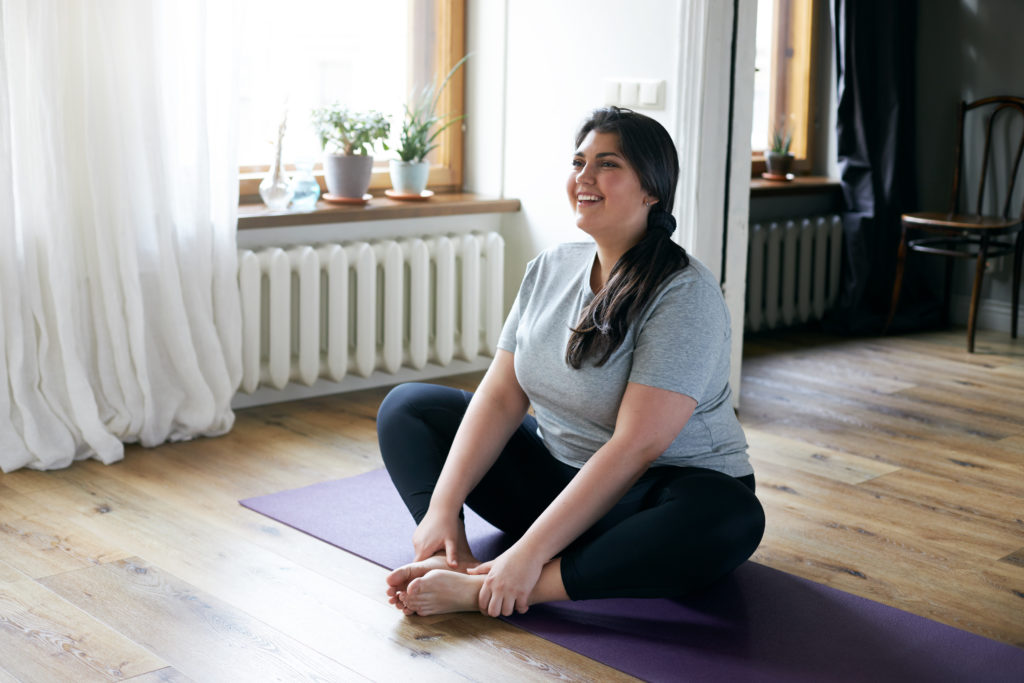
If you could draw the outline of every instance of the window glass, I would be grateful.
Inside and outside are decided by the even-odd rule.
[[[812,72],[814,67],[812,56],[815,5],[821,0],[762,0],[758,5],[756,37],[753,122],[751,136],[752,148],[757,154],[770,147],[774,133],[778,130],[791,140],[790,152],[798,159],[808,158],[813,114]]]
[[[413,0],[292,0],[288,3],[266,0],[246,0],[242,20],[242,50],[240,71],[239,164],[242,168],[265,166],[271,162],[280,121],[287,110],[288,124],[283,153],[285,163],[320,160],[321,151],[310,121],[311,109],[337,102],[356,111],[376,110],[390,116],[393,142],[397,140],[404,104],[416,80],[433,69],[423,62],[433,53],[433,31],[427,19],[433,20],[432,3]],[[386,159],[394,154],[378,147],[373,153],[376,159]]]
[[[769,112],[771,77],[771,56],[774,2],[770,0],[762,0],[758,4],[758,10],[756,30],[755,66],[751,147],[755,151],[764,150],[770,144]]]

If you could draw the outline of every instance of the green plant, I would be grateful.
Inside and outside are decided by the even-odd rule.
[[[789,154],[792,138],[791,133],[787,132],[786,127],[779,127],[773,132],[770,152],[778,154]]]
[[[454,65],[439,86],[433,83],[425,86],[411,107],[406,103],[397,153],[402,161],[423,161],[429,152],[437,147],[436,139],[438,135],[451,125],[465,116],[439,116],[436,111],[441,94],[451,78],[470,56],[466,55]]]
[[[374,142],[379,140],[384,150],[389,148],[384,141],[390,133],[390,123],[385,115],[376,111],[354,112],[336,103],[326,107],[314,109],[312,113],[312,120],[322,147],[326,152],[329,147],[342,154],[349,155],[357,154],[364,155],[371,155]]]

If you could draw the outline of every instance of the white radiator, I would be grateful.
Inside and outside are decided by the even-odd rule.
[[[842,248],[842,223],[839,215],[833,215],[752,224],[749,236],[745,332],[795,325],[819,318],[834,305],[838,295]]]
[[[281,389],[291,381],[310,385],[320,377],[337,382],[352,374],[365,377],[378,370],[394,374],[401,366],[421,370],[428,362],[446,367],[455,357],[466,361],[494,354],[503,321],[503,240],[497,232],[368,242],[364,241],[239,251],[239,282],[242,306],[243,342],[243,392],[252,393],[259,385]]]

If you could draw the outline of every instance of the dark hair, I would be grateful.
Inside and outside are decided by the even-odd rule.
[[[656,289],[671,275],[689,265],[689,259],[684,249],[669,238],[677,225],[671,213],[679,171],[678,157],[673,141],[663,126],[653,119],[627,109],[611,107],[595,110],[579,129],[576,138],[577,149],[591,131],[617,134],[620,151],[637,175],[644,191],[658,200],[649,209],[646,231],[640,241],[626,252],[614,265],[605,286],[584,309],[567,345],[566,362],[578,370],[587,356],[599,356],[595,366],[602,366],[620,345],[629,327]]]

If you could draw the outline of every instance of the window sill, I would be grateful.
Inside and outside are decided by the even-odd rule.
[[[791,181],[773,181],[758,177],[751,178],[750,188],[752,197],[773,196],[799,194],[832,193],[840,191],[841,185],[838,179],[821,176],[797,176]]]
[[[365,221],[418,218],[422,217],[515,212],[520,211],[520,201],[516,199],[498,199],[467,193],[438,194],[425,201],[401,201],[375,195],[366,205],[357,206],[332,204],[321,199],[313,211],[272,211],[262,204],[241,204],[238,210],[238,230],[261,228],[284,227]]]

